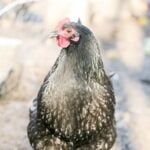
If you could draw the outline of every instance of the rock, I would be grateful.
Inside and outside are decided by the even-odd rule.
[[[17,39],[13,39],[5,38],[0,37],[0,97],[11,91],[14,87],[15,88],[18,83],[21,71],[21,65],[19,53],[20,48],[21,44],[21,41]]]
[[[124,64],[128,67],[132,69],[139,70],[142,68],[143,63],[144,59],[143,46],[143,39],[144,37],[143,30],[141,27],[134,19],[129,18],[127,19],[123,19],[121,23],[120,21],[120,29],[118,30],[117,37],[117,46],[119,57]]]
[[[150,56],[150,37],[147,37],[144,41],[144,51],[147,56]]]

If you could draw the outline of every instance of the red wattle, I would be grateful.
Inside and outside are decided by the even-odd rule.
[[[57,38],[57,42],[58,46],[63,47],[61,48],[66,48],[70,45],[70,41],[64,37],[60,36],[61,37]]]

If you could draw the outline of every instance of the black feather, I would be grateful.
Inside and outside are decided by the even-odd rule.
[[[72,42],[68,48],[61,50],[61,53],[51,70],[46,77],[40,89],[36,101],[35,99],[34,106],[36,103],[36,109],[30,112],[30,122],[28,128],[28,136],[30,140],[32,147],[36,150],[48,150],[51,148],[58,150],[62,149],[67,150],[109,150],[113,146],[116,136],[114,112],[115,114],[115,99],[113,89],[111,82],[109,78],[106,74],[103,65],[101,57],[99,45],[95,37],[91,31],[84,26],[77,23],[69,23],[80,35],[80,41],[77,43]]]
[[[82,23],[80,18],[79,17],[77,23],[81,25]]]

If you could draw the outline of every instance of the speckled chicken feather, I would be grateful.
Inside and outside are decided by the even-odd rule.
[[[71,23],[71,26],[77,30],[80,35],[80,39],[79,43],[72,43],[68,48],[62,49],[60,54],[54,65],[51,70],[46,77],[39,91],[37,98],[33,101],[33,105],[30,109],[30,122],[28,126],[28,136],[33,149],[38,150],[109,150],[113,146],[116,137],[115,126],[114,110],[115,104],[115,99],[112,85],[104,70],[103,64],[101,58],[99,45],[94,35],[89,29],[82,25],[75,23]]]

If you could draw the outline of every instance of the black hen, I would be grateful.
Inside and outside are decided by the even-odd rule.
[[[67,18],[57,25],[56,31],[50,35],[56,39],[57,43],[62,49],[60,54],[51,70],[46,77],[43,83],[36,99],[34,100],[33,105],[30,110],[30,122],[28,126],[28,136],[32,147],[36,150],[109,150],[113,146],[116,137],[114,111],[115,103],[115,99],[112,85],[108,77],[105,72],[100,53],[100,48],[98,42],[92,32],[86,27],[78,23],[70,22]]]

